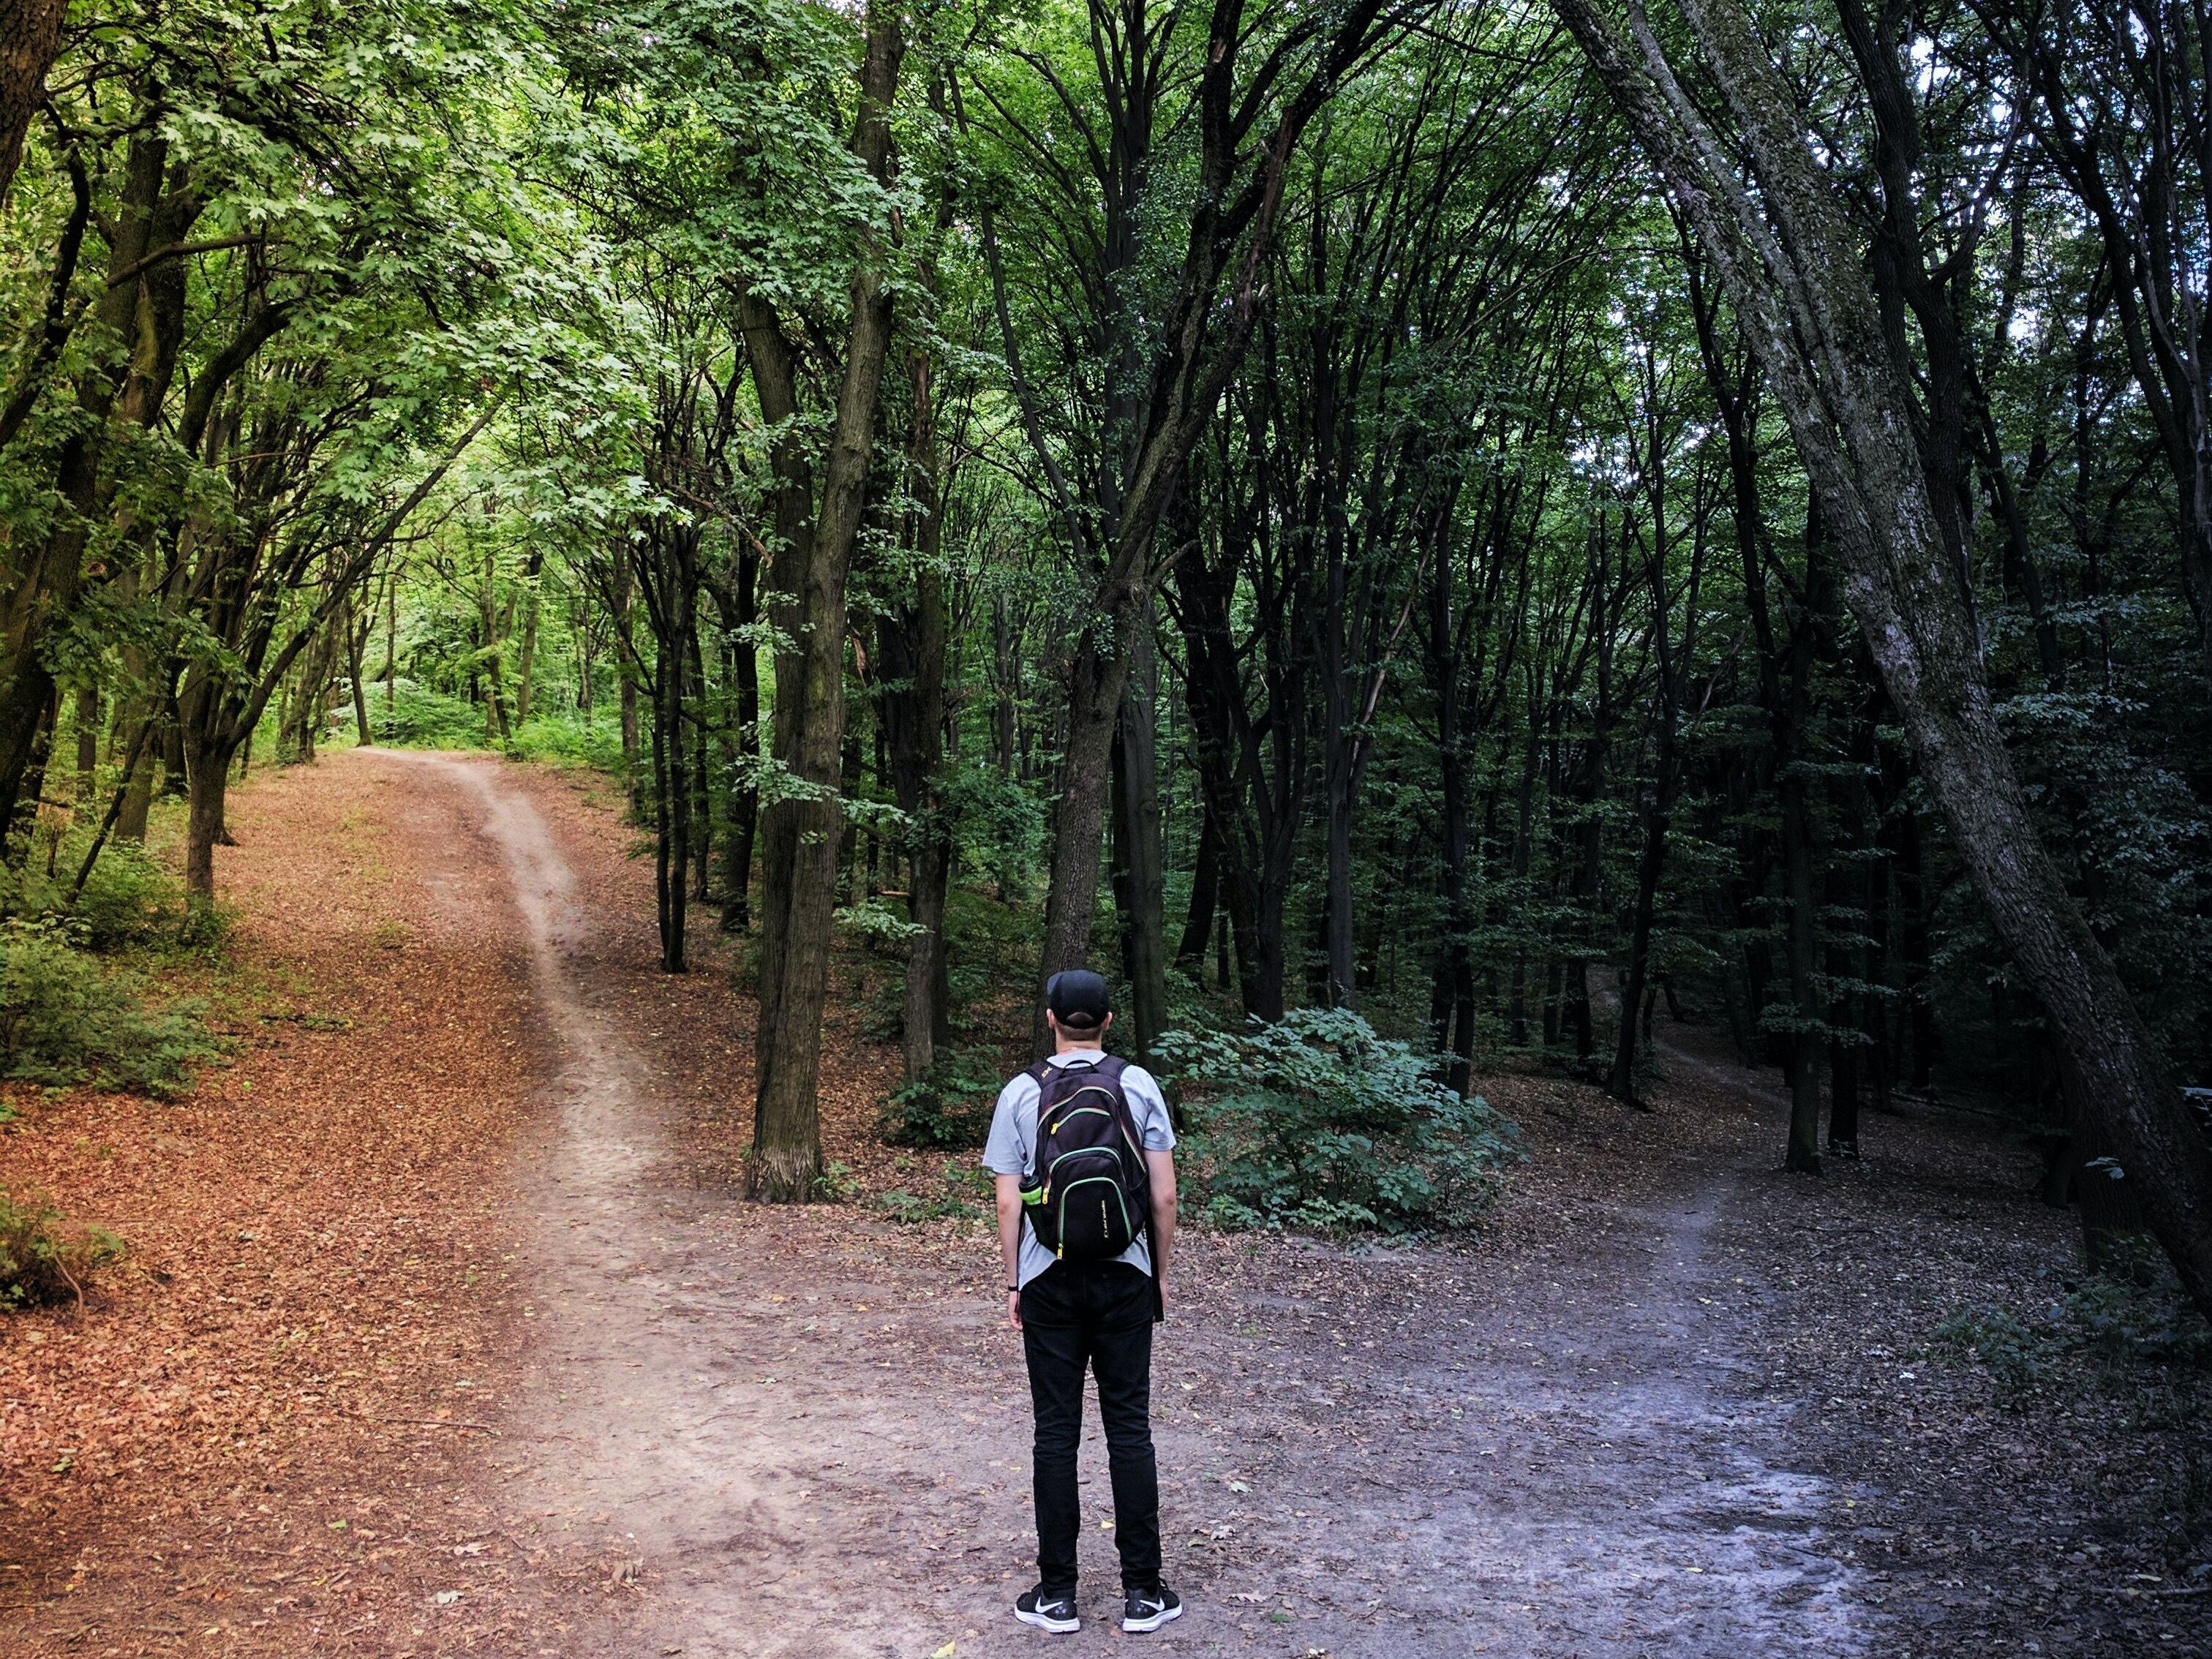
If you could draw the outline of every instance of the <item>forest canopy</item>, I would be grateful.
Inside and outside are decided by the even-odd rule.
[[[2180,1087],[2212,1073],[2212,399],[2206,350],[2212,117],[2203,8],[2174,0],[1972,0],[1921,6],[1473,0],[833,5],[799,0],[14,3],[0,27],[0,796],[11,928],[53,929],[167,795],[181,798],[187,890],[214,902],[229,782],[331,742],[480,745],[617,772],[655,860],[662,965],[684,972],[701,926],[737,935],[761,1012],[750,1186],[763,1199],[817,1194],[819,1034],[841,939],[889,953],[908,1088],[965,1066],[961,1042],[1023,1043],[1038,975],[1088,960],[1115,978],[1126,1046],[1334,1008],[1412,1048],[1448,1092],[1501,1054],[1582,1070],[1637,1104],[1657,1008],[1713,1021],[1790,1079],[1790,1167],[1858,1151],[1864,1114],[1940,1088],[2049,1135],[2054,1199],[2093,1167],[2085,1221],[2157,1236],[2200,1305],[2212,1306],[2212,1161]]]

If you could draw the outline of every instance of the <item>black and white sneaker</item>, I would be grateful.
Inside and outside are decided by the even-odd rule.
[[[1054,1634],[1079,1632],[1080,1625],[1074,1597],[1048,1595],[1041,1586],[1019,1595],[1015,1604],[1015,1617],[1021,1622]]]
[[[1147,1590],[1130,1591],[1127,1595],[1121,1628],[1127,1633],[1152,1632],[1183,1613],[1182,1603],[1176,1593],[1162,1585]]]

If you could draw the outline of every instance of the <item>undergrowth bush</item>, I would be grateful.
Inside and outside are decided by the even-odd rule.
[[[205,925],[194,916],[179,880],[137,842],[112,842],[103,848],[70,914],[77,939],[92,951],[105,951],[129,946],[157,947],[201,943]]]
[[[2107,1247],[2114,1259],[2101,1271],[2076,1287],[2069,1298],[2067,1308],[2080,1345],[2104,1357],[2201,1368],[2212,1367],[2212,1328],[2182,1291],[2157,1243],[2146,1234],[2110,1238]]]
[[[922,1149],[959,1150],[980,1148],[987,1139],[995,1098],[1001,1084],[994,1052],[988,1048],[940,1048],[935,1063],[920,1080],[902,1086],[887,1098],[879,1117],[879,1133],[890,1144]]]
[[[2042,1378],[2045,1363],[2057,1346],[2050,1332],[2030,1327],[2002,1308],[1970,1308],[1954,1313],[1938,1324],[1931,1334],[1931,1346],[1960,1358],[1971,1354],[1989,1373],[2001,1400],[2010,1401],[2024,1394]]]
[[[1516,1127],[1478,1097],[1462,1097],[1436,1080],[1442,1062],[1402,1042],[1382,1040],[1355,1012],[1308,1008],[1243,1034],[1185,1031],[1168,1034],[1157,1045],[1162,1070],[1179,1085],[1186,1122],[1183,1145],[1200,1212],[1225,1229],[1294,1226],[1401,1233],[1470,1226],[1496,1198],[1502,1183],[1501,1165],[1519,1155]]]
[[[591,769],[617,776],[624,770],[619,727],[614,721],[603,718],[587,727],[572,715],[535,715],[515,730],[506,750],[510,757]]]
[[[373,734],[379,744],[398,747],[465,748],[483,746],[486,731],[485,711],[477,704],[402,679],[394,683],[388,705],[382,684],[372,685],[367,700]]]
[[[992,1174],[963,1159],[947,1159],[937,1169],[935,1183],[921,1179],[890,1188],[878,1194],[873,1202],[894,1220],[912,1224],[939,1219],[976,1220],[994,1213]]]
[[[2063,1302],[2025,1318],[2002,1306],[1972,1306],[1954,1311],[1933,1328],[1924,1351],[1927,1357],[1958,1363],[1972,1358],[1990,1376],[1997,1404],[2023,1409],[2045,1384],[2062,1389],[2078,1389],[2078,1379],[2053,1370],[2070,1357],[2091,1360],[2091,1373],[2116,1376],[2143,1365],[2174,1370],[2212,1370],[2212,1330],[2168,1272],[2140,1279],[2125,1273],[2097,1273],[2072,1289]],[[2147,1237],[2139,1243],[2147,1255],[2156,1248]]]
[[[179,1093],[188,1085],[194,1066],[219,1051],[200,1021],[200,1005],[185,1000],[157,1012],[145,1005],[131,976],[103,964],[79,946],[69,928],[57,920],[15,920],[0,925],[0,1077],[56,1087],[84,1082],[158,1095]]]
[[[21,1202],[0,1189],[0,1310],[76,1302],[94,1274],[125,1255],[125,1242],[106,1229],[73,1222],[35,1193]]]

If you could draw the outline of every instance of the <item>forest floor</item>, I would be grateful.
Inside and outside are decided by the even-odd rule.
[[[749,1097],[750,1010],[712,939],[688,977],[656,972],[650,871],[601,781],[487,759],[365,750],[258,777],[239,793],[219,875],[241,919],[216,1004],[242,1048],[182,1103],[77,1094],[31,1101],[0,1141],[0,1188],[35,1184],[132,1243],[87,1309],[0,1320],[0,1652],[15,1655],[989,1656],[1047,1644],[1007,1614],[1030,1574],[1025,1383],[966,1162],[892,1153],[870,1131],[896,1061],[844,999],[825,1035],[825,1143],[863,1192],[857,1201],[769,1211],[731,1195]],[[1979,1119],[1927,1110],[1869,1123],[1868,1157],[1817,1182],[1779,1174],[1780,1098],[1700,1026],[1664,1026],[1650,1115],[1554,1076],[1501,1073],[1482,1085],[1523,1127],[1528,1157],[1492,1229],[1462,1247],[1377,1248],[1192,1233],[1178,1255],[1154,1377],[1170,1575],[1190,1611],[1157,1637],[1121,1636],[1095,1419],[1085,1449],[1085,1631],[1054,1650],[1083,1654],[1620,1656],[2212,1654],[2212,1471],[2204,1374],[2087,1351],[2058,1317],[2076,1269],[2071,1218],[2034,1203],[2031,1154]],[[1979,1362],[1936,1334],[1954,1315],[1995,1308],[2020,1321]],[[879,1199],[896,1186],[948,1212],[917,1224],[890,1218]]]

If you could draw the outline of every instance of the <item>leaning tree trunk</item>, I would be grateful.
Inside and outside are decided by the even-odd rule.
[[[2144,1215],[2198,1307],[2212,1314],[2212,1157],[2184,1106],[2156,1040],[2072,899],[2037,832],[2008,752],[1914,442],[1908,399],[1893,366],[1860,254],[1783,76],[1737,0],[1683,0],[1721,102],[1740,127],[1729,142],[1711,131],[1638,10],[1624,34],[1590,0],[1554,0],[1712,259],[1785,415],[1817,498],[1849,604],[1987,915],[2053,1023],[2065,1076],[2138,1194]],[[1739,143],[1755,167],[1756,198],[1726,160]]]

